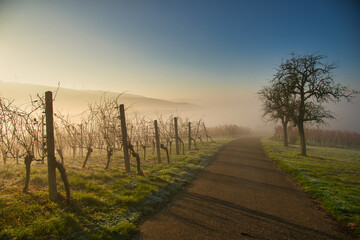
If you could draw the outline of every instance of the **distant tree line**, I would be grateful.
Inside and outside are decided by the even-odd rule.
[[[334,130],[330,130],[315,128],[306,128],[305,133],[307,137],[307,143],[311,145],[347,148],[353,148],[360,149],[360,133],[345,131]],[[296,128],[288,127],[288,135],[289,143],[295,144],[298,139],[298,132]],[[277,126],[275,129],[275,136],[283,139],[284,137],[283,130],[282,126]]]
[[[288,146],[288,124],[297,128],[301,152],[301,155],[306,156],[306,137],[305,124],[323,124],[326,120],[335,118],[333,114],[325,108],[324,103],[333,102],[338,102],[342,100],[350,101],[350,99],[360,92],[352,90],[347,87],[335,82],[334,79],[333,70],[337,67],[336,63],[325,62],[326,57],[322,55],[316,55],[312,54],[306,55],[299,55],[292,53],[289,58],[280,64],[277,69],[272,80],[258,92],[259,99],[262,101],[263,117],[269,121],[277,122],[281,122],[283,131],[284,141],[284,145]]]
[[[244,127],[239,126],[234,124],[224,124],[226,125],[222,125],[208,128],[208,132],[212,137],[225,138],[236,138],[238,137],[251,135],[252,132],[250,128]]]

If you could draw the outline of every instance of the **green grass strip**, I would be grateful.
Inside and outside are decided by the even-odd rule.
[[[197,150],[193,150],[184,155],[172,156],[170,165],[164,161],[160,164],[156,163],[155,156],[142,163],[144,176],[139,176],[134,172],[126,175],[122,167],[114,167],[110,170],[96,169],[84,169],[67,166],[67,170],[73,201],[70,207],[65,204],[65,200],[59,203],[55,203],[48,200],[47,185],[47,169],[45,165],[33,164],[29,190],[29,194],[22,193],[25,176],[25,167],[21,165],[0,165],[1,180],[0,187],[0,239],[130,239],[138,230],[138,226],[145,218],[159,209],[175,193],[189,183],[195,174],[212,160],[221,147],[225,145],[229,140],[216,140],[216,143],[206,143]],[[64,197],[65,191],[60,180],[58,180],[58,190]],[[106,162],[105,155],[103,161]],[[133,164],[132,169],[136,169]]]
[[[344,222],[359,234],[360,232],[360,150],[356,150],[324,147],[308,146],[307,151],[308,157],[298,155],[300,151],[298,145],[291,145],[288,147],[283,147],[282,142],[272,139],[262,139],[263,145],[268,157],[278,163],[281,168],[291,173],[297,182],[302,186],[304,190],[310,194],[322,204],[328,212],[334,216],[340,221]]]

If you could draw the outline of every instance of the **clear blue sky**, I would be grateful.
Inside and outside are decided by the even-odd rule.
[[[212,99],[220,104],[232,103],[241,107],[249,95],[252,101],[256,101],[255,92],[271,78],[277,65],[292,52],[301,53],[316,53],[328,56],[329,61],[338,61],[340,67],[335,71],[337,81],[360,89],[360,1],[342,0],[304,0],[300,1],[282,0],[229,0],[221,1],[203,0],[153,1],[122,0],[74,0],[55,1],[23,0],[0,0],[0,80],[42,84],[56,86],[59,81],[63,87],[86,89],[99,89],[130,93],[167,99]],[[358,103],[354,112],[360,117]],[[247,105],[246,112],[256,107],[251,105]],[[234,110],[229,110],[230,116]]]

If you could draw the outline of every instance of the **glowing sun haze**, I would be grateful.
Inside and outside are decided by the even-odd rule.
[[[328,56],[330,61],[339,61],[340,67],[335,71],[337,81],[355,88],[359,88],[360,64],[360,8],[357,1],[265,1],[125,1],[88,1],[84,0],[72,1],[13,1],[2,0],[0,4],[0,81],[29,83],[56,86],[60,81],[62,87],[81,89],[92,89],[119,92],[128,91],[134,94],[170,100],[186,101],[203,104],[216,104],[225,110],[228,117],[235,123],[242,123],[237,120],[243,116],[248,116],[246,123],[260,123],[259,104],[256,99],[256,92],[274,75],[274,69],[290,52],[323,54]],[[357,99],[349,111],[359,120],[359,103]]]

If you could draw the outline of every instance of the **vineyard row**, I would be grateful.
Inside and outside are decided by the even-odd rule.
[[[58,169],[65,186],[68,201],[70,201],[70,191],[64,166],[66,156],[75,159],[77,154],[83,159],[82,168],[86,168],[89,158],[94,151],[100,152],[105,151],[107,160],[104,168],[108,170],[113,156],[116,151],[123,153],[125,171],[130,173],[130,155],[136,159],[137,173],[142,176],[141,163],[141,158],[146,159],[147,149],[151,148],[156,155],[157,163],[162,161],[162,150],[170,164],[170,154],[185,154],[185,148],[192,149],[197,149],[199,144],[203,144],[204,140],[213,141],[209,133],[222,137],[234,137],[249,133],[248,129],[239,127],[235,125],[225,125],[208,129],[202,120],[190,122],[188,118],[182,118],[178,116],[170,116],[165,119],[161,116],[154,120],[136,115],[130,117],[125,115],[126,110],[123,104],[118,104],[119,97],[115,99],[110,99],[104,94],[99,102],[90,104],[87,110],[82,113],[77,122],[73,121],[71,117],[53,111],[54,98],[52,92],[46,92],[44,96],[37,96],[28,106],[18,107],[14,105],[12,101],[0,98],[0,128],[1,132],[0,145],[2,158],[4,165],[13,162],[19,164],[19,159],[25,158],[26,174],[24,192],[27,192],[30,176],[30,169],[32,161],[38,161],[44,164],[47,158],[49,193],[50,199],[55,201],[58,197],[56,186],[56,169]]]

